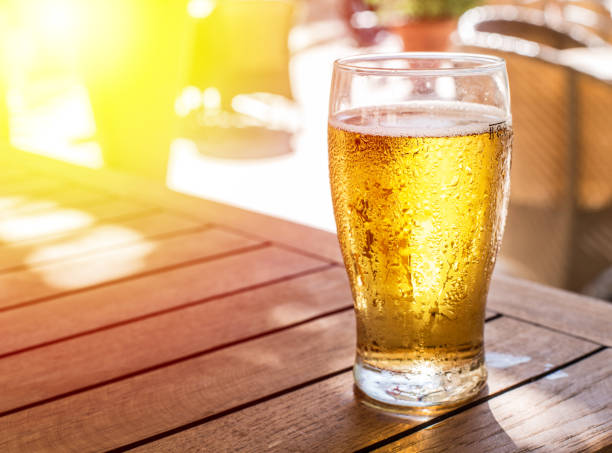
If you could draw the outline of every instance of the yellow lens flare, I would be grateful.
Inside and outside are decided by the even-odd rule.
[[[35,3],[36,8],[30,9],[30,14],[34,14],[34,22],[39,30],[47,37],[54,40],[64,41],[75,37],[79,25],[78,8],[78,3],[73,0],[39,0],[35,2],[26,2],[29,3]]]
[[[103,166],[102,152],[99,145],[93,140],[96,128],[87,90],[80,80],[77,65],[78,44],[84,37],[85,28],[83,3],[75,0],[26,0],[17,2],[13,0],[7,3],[2,10],[9,19],[7,28],[4,32],[3,47],[5,74],[8,87],[7,94],[7,105],[10,122],[10,141],[12,146],[21,150],[44,155],[80,165],[96,168]]]

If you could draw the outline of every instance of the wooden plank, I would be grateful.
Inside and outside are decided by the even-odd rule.
[[[331,233],[295,223],[290,221],[248,211],[212,202],[206,200],[206,205],[196,212],[202,217],[213,216],[220,222],[230,225],[240,232],[248,232],[263,238],[271,238],[276,242],[301,250],[305,249],[314,255],[325,258],[334,263],[342,263],[342,257],[336,234]],[[190,199],[180,203],[184,210],[192,210],[202,202],[196,199]],[[172,204],[173,195],[167,203]],[[183,196],[177,196],[182,200]]]
[[[206,445],[210,451],[311,451],[344,452],[361,448],[418,425],[425,420],[394,418],[366,408],[356,402],[353,390],[351,372],[343,374],[199,426],[179,433],[145,446],[141,451],[187,451],[196,450],[198,445]],[[514,360],[514,366],[495,368],[489,365],[489,392],[494,393],[582,355],[596,348],[593,344],[517,321],[501,318],[486,324],[486,346],[488,351],[506,355],[509,359],[519,357],[529,357],[529,361]]]
[[[345,312],[338,315],[328,317],[285,331],[235,346],[99,388],[0,418],[0,451],[46,451],[58,445],[81,452],[106,450],[235,406],[286,387],[344,367],[352,359],[353,343],[352,313]]]
[[[133,241],[192,229],[199,225],[196,221],[163,212],[143,215],[135,218],[110,222],[100,222],[95,226],[80,231],[64,233],[52,237],[19,242],[10,246],[0,246],[0,272],[62,260],[128,244]]]
[[[295,223],[201,199],[171,191],[160,185],[155,185],[133,176],[107,170],[102,173],[95,170],[79,167],[40,156],[29,155],[13,150],[10,157],[43,172],[56,172],[69,179],[91,187],[96,187],[122,197],[134,198],[144,202],[154,202],[165,209],[181,211],[203,221],[210,221],[229,226],[241,231],[297,249],[303,249],[307,243],[308,252],[334,262],[341,263],[342,259],[336,235]]]
[[[342,269],[332,268],[242,293],[135,322],[0,359],[0,386],[3,390],[0,402],[0,413],[12,409],[141,370],[252,336],[338,310],[352,308],[352,299],[346,276]],[[229,313],[233,313],[231,323],[227,322]],[[97,362],[91,357],[104,357]]]
[[[7,451],[43,451],[57,445],[83,452],[115,448],[213,415],[347,368],[352,364],[354,352],[354,315],[347,311],[159,369],[0,418],[0,430],[3,434],[0,446]],[[354,403],[350,372],[215,420],[145,446],[146,450],[183,451],[203,445],[210,451],[237,451],[242,447],[249,451],[260,451],[272,445],[276,451],[344,451],[401,430],[412,425],[383,417]],[[488,349],[503,354],[529,354],[531,360],[500,371],[491,370],[490,388],[495,389],[507,382],[518,382],[544,371],[548,365],[556,366],[597,347],[592,344],[520,322],[501,318],[487,324]],[[499,384],[495,381],[506,375],[510,376]],[[495,339],[503,339],[501,344],[490,343]]]
[[[137,237],[130,244],[123,247],[65,261],[35,266],[27,270],[11,272],[0,275],[0,308],[14,307],[32,301],[120,279],[126,278],[191,261],[256,245],[255,241],[217,229],[209,229],[205,231],[154,240],[148,240],[136,231]]]
[[[97,288],[9,311],[0,312],[0,330],[2,337],[0,344],[0,355],[118,323],[240,290],[320,267],[324,263],[301,255],[272,247],[265,248],[200,263]]]
[[[491,292],[488,301],[488,307],[493,310],[538,324],[552,328],[608,346],[612,346],[612,330],[609,323],[612,318],[612,304],[588,297],[534,283],[505,276],[499,276],[492,283]]]
[[[124,200],[110,200],[90,206],[78,208],[61,208],[48,211],[8,216],[0,219],[0,240],[4,241],[8,247],[22,246],[24,241],[59,238],[73,232],[82,230],[99,222],[142,215],[152,212],[153,207]]]
[[[63,187],[60,189],[34,195],[18,195],[4,196],[0,197],[0,214],[3,218],[14,215],[21,215],[29,213],[54,210],[60,208],[73,208],[85,205],[90,206],[109,200],[110,196],[101,192],[72,187]]]
[[[433,428],[420,431],[377,451],[392,452],[418,451],[489,452],[544,451],[559,452],[597,451],[612,446],[612,407],[610,400],[612,385],[612,350],[607,349],[569,367],[479,405],[440,423]]]
[[[0,186],[0,196],[17,195],[29,195],[46,192],[59,189],[71,185],[65,181],[43,176],[37,176],[38,177],[19,181],[9,182]]]

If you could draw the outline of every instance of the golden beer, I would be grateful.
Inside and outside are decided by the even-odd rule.
[[[357,345],[356,380],[358,387],[363,373],[398,373],[397,385],[384,391],[396,399],[444,401],[445,397],[469,389],[477,392],[486,379],[483,354],[483,330],[486,296],[503,229],[509,186],[511,128],[496,109],[463,103],[414,102],[394,107],[362,108],[339,113],[331,118],[328,131],[330,176],[338,235],[355,302],[357,325]]]

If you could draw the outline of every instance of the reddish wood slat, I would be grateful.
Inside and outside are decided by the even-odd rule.
[[[60,208],[49,211],[30,213],[19,215],[9,215],[0,219],[0,239],[7,243],[9,247],[21,246],[23,242],[64,236],[72,232],[84,229],[99,222],[142,215],[152,212],[153,208],[149,206],[122,200],[109,200],[95,205],[82,208]]]
[[[608,346],[612,346],[612,329],[610,325],[612,317],[612,307],[610,303],[526,281],[504,276],[500,276],[493,281],[488,307],[496,311],[560,330]]]
[[[354,316],[348,311],[160,369],[0,418],[0,429],[3,434],[0,446],[8,450],[43,451],[55,445],[69,445],[72,449],[85,452],[117,447],[243,404],[350,366],[354,352]],[[172,436],[146,447],[164,451],[182,451],[204,445],[211,451],[236,451],[241,447],[255,452],[274,443],[276,451],[344,451],[406,428],[408,424],[394,423],[354,404],[349,372],[338,377],[318,383]],[[496,390],[498,376],[510,376],[507,382],[519,382],[545,370],[547,362],[555,366],[594,348],[592,344],[526,324],[502,318],[487,324],[487,339],[504,338],[502,345],[488,342],[489,350],[513,354],[518,350],[531,356],[530,363],[491,373],[490,386]],[[257,431],[257,436],[243,436]]]
[[[0,275],[0,307],[11,307],[26,302],[102,283],[124,278],[213,255],[256,245],[255,241],[217,229],[210,229],[205,231],[174,237],[164,238],[154,241],[144,239],[140,234],[126,246],[66,261],[35,266],[28,270],[12,272]]]
[[[54,299],[38,304],[0,313],[0,330],[3,340],[0,344],[0,355],[83,332],[216,296],[247,288],[308,270],[320,267],[324,263],[301,255],[272,247],[262,249],[166,271],[162,273],[142,277]]]
[[[0,360],[0,388],[5,389],[5,396],[0,402],[0,412],[12,409],[156,365],[195,353],[341,309],[352,309],[352,300],[344,269],[332,268],[267,286],[248,292],[222,298],[173,312],[39,348]],[[237,313],[231,324],[227,323],[227,313]],[[91,355],[106,358],[101,362],[91,362]],[[160,345],[150,349],[151,344]],[[170,332],[181,332],[174,336]],[[81,359],[84,365],[77,365]]]
[[[24,450],[29,452],[44,451],[53,446],[66,445],[78,452],[99,451],[119,446],[178,425],[227,409],[286,387],[344,367],[352,359],[353,343],[352,313],[348,312],[315,321],[290,330],[225,349],[191,360],[144,374],[94,390],[0,418],[0,451]]]
[[[328,232],[316,229],[281,219],[255,213],[220,204],[214,203],[207,200],[196,200],[176,193],[177,198],[182,201],[183,208],[187,211],[193,211],[196,204],[201,207],[196,212],[200,218],[210,218],[217,222],[230,225],[238,231],[256,235],[262,238],[269,238],[276,242],[301,250],[305,249],[312,254],[336,263],[342,263],[342,256],[336,235]]]
[[[110,199],[109,195],[102,192],[93,191],[80,188],[70,187],[63,187],[58,190],[50,191],[35,195],[18,195],[0,196],[0,214],[4,218],[14,215],[23,215],[27,213],[41,212],[61,208],[74,208],[84,206],[91,206],[106,201]]]
[[[548,451],[573,453],[579,451],[597,451],[612,446],[612,406],[609,399],[612,389],[612,351],[608,349],[545,378],[511,391],[484,404],[477,406],[439,424],[433,429],[423,430],[377,451],[392,452],[419,451],[487,452]]]
[[[417,425],[422,422],[417,419],[395,419],[366,408],[356,402],[353,393],[351,372],[338,376],[174,435],[144,447],[142,451],[193,451],[203,444],[211,451],[311,451],[344,452],[361,448]],[[501,318],[486,324],[486,343],[487,351],[513,355],[528,356],[531,360],[507,368],[499,369],[491,368],[488,382],[489,391],[493,393],[543,372],[550,366],[557,366],[595,349],[596,345],[513,320]]]
[[[528,323],[503,317],[486,324],[487,352],[513,355],[505,368],[502,360],[490,361],[489,391],[502,393],[433,427],[418,431],[420,422],[392,419],[355,404],[350,368],[354,346],[354,324],[344,272],[325,263],[341,261],[337,240],[332,234],[211,202],[174,194],[122,175],[79,169],[30,156],[11,163],[12,170],[23,160],[43,170],[54,169],[72,181],[71,186],[52,177],[11,172],[15,177],[0,178],[0,214],[2,219],[76,206],[90,195],[98,205],[110,193],[188,215],[199,224],[211,222],[221,227],[206,232],[182,231],[178,237],[172,214],[160,213],[153,224],[145,216],[113,222],[131,228],[141,236],[123,246],[119,240],[102,241],[106,250],[86,245],[54,250],[49,261],[31,260],[32,269],[0,275],[0,280],[0,409],[10,413],[0,418],[0,451],[102,450],[140,441],[146,451],[262,451],[344,451],[366,447],[412,427],[418,432],[386,447],[391,450],[423,450],[508,451],[552,448],[556,451],[595,450],[610,445],[610,350],[597,353],[550,377],[527,383],[536,376],[597,351],[599,346],[581,338],[610,345],[610,307],[598,301],[503,277],[494,281],[488,307]],[[25,261],[34,251],[74,240],[97,229],[99,225],[41,241],[24,241],[0,248],[2,259]],[[5,311],[1,308],[34,297],[46,297],[46,301]],[[78,277],[89,274],[106,284],[88,288]],[[173,236],[147,242],[142,236],[164,235],[167,230]],[[81,185],[98,188],[99,193],[77,189]],[[114,280],[108,270],[130,277]],[[268,240],[282,245],[284,249],[263,245]],[[19,411],[20,406],[52,399]],[[91,389],[63,395],[93,384]]]
[[[318,272],[180,310],[66,341],[39,348],[0,360],[0,388],[4,389],[0,405],[1,412],[48,398],[189,355],[340,309],[352,307],[352,301],[344,271],[337,268]],[[228,324],[228,313],[233,313],[232,322]],[[105,357],[102,361],[92,360],[92,357]]]
[[[8,246],[0,247],[0,272],[21,267],[37,265],[47,262],[62,260],[73,257],[111,248],[125,245],[142,237],[148,238],[169,233],[184,231],[195,228],[198,223],[189,219],[166,213],[149,213],[144,212],[139,217],[113,221],[103,221],[98,217],[98,223],[94,226],[78,231],[73,231],[39,239],[24,241]]]

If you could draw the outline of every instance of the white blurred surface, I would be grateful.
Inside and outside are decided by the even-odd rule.
[[[292,138],[293,152],[281,156],[253,159],[226,159],[208,156],[199,152],[196,143],[185,139],[176,140],[171,150],[168,174],[168,186],[175,190],[259,212],[334,232],[335,226],[329,188],[327,152],[327,113],[333,61],[344,56],[375,51],[400,51],[400,43],[391,39],[376,49],[359,49],[354,47],[350,39],[341,39],[321,46],[309,47],[293,55],[290,64],[292,90],[299,109],[299,129]],[[327,27],[341,27],[339,23],[328,22]]]

